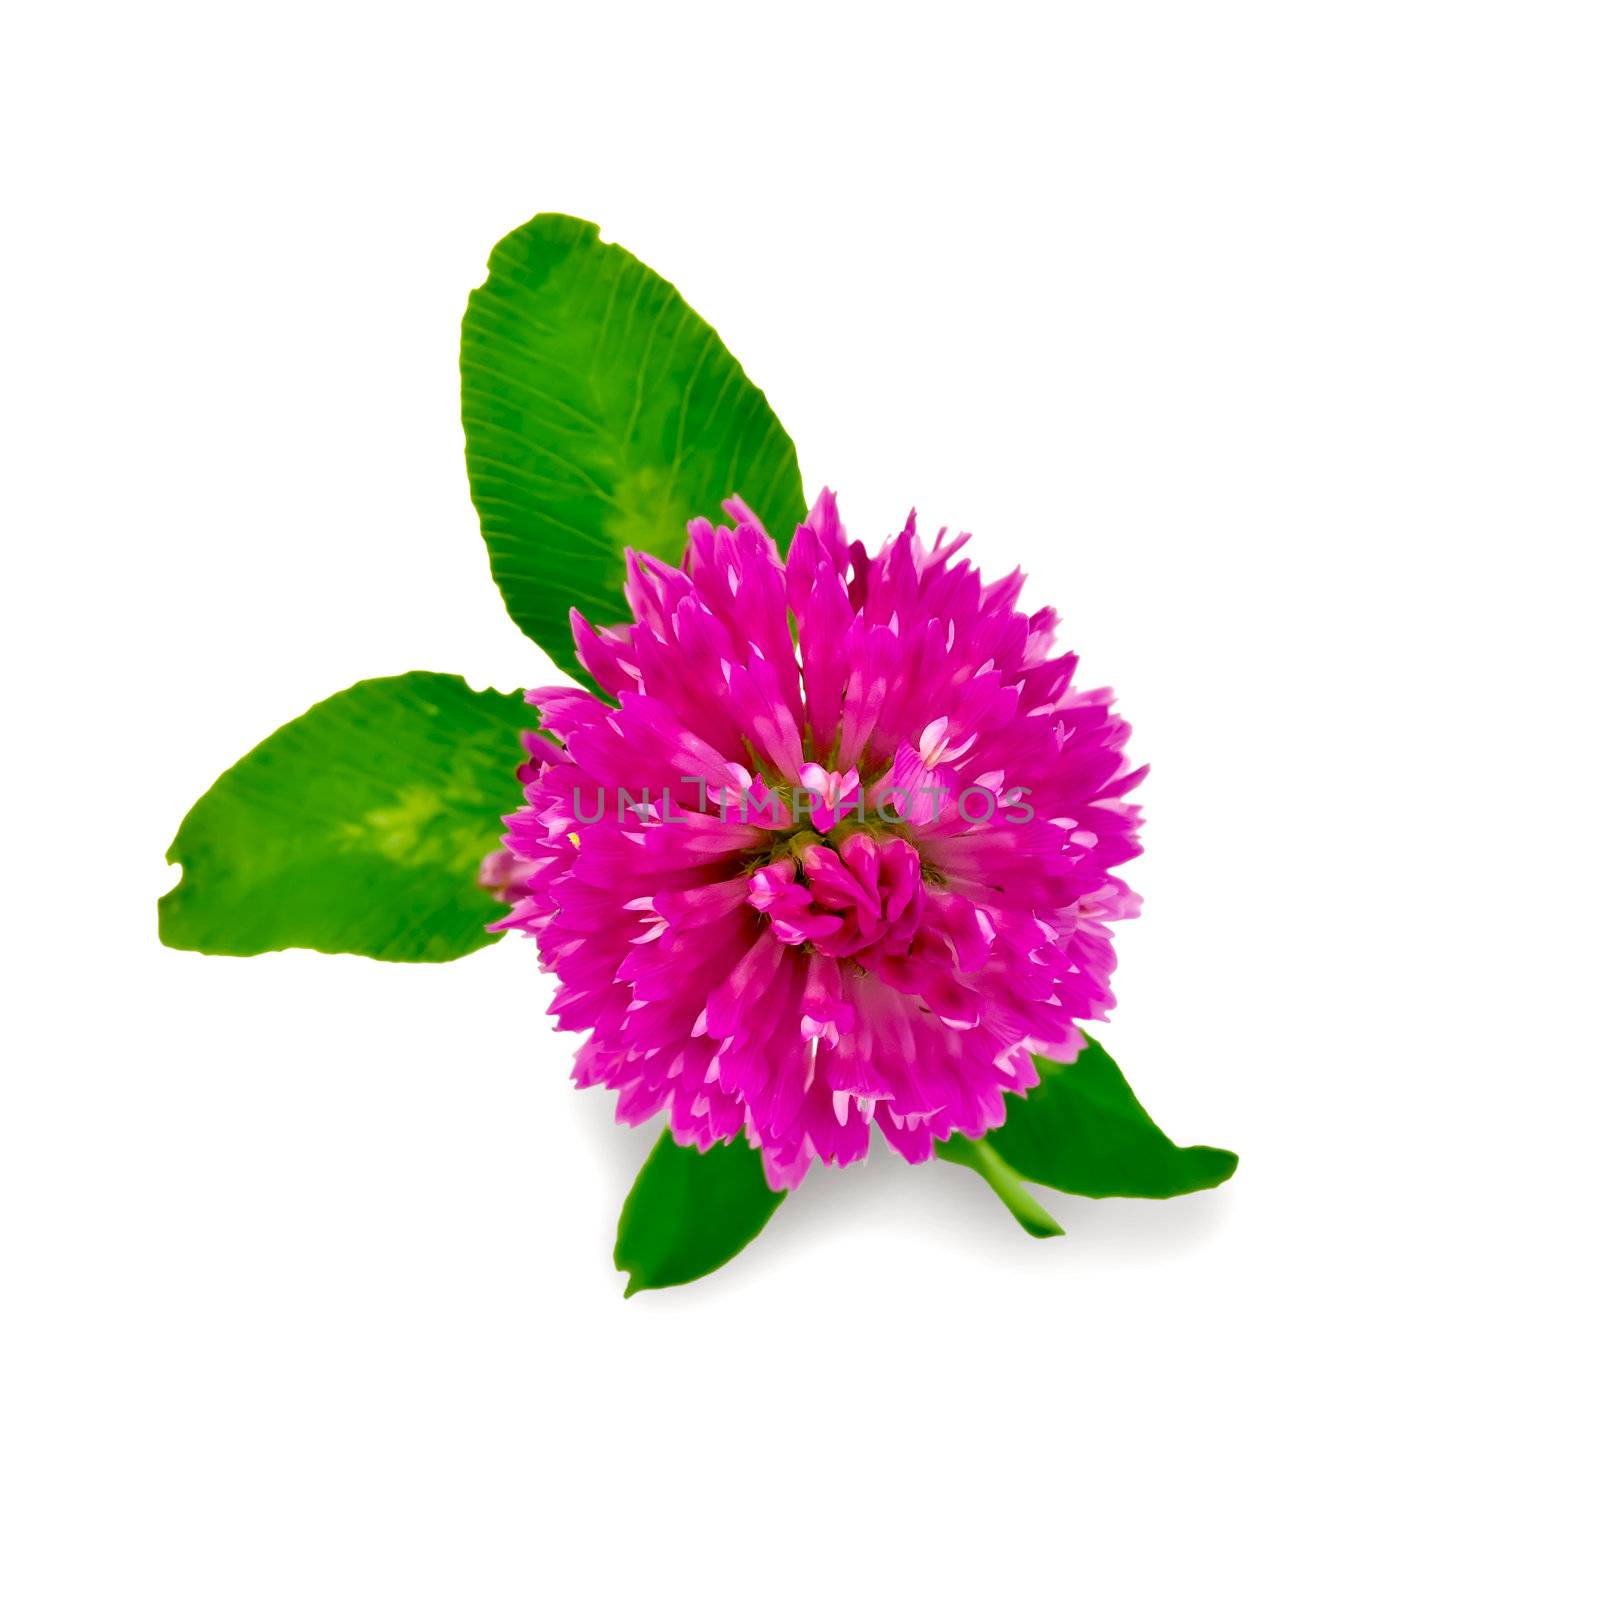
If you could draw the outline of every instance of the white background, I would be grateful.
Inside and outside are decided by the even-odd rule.
[[[1594,1594],[1595,936],[1594,650],[1600,353],[1595,11],[1585,5],[1324,5],[757,8],[27,7],[5,26],[4,332],[7,1058],[0,1129],[1,1585],[9,1597],[500,1596],[547,1594]],[[1144,919],[1122,933],[1121,1009],[1103,1036],[1169,1132],[1242,1152],[1227,1189],[1169,1203],[1056,1201],[1068,1237],[1032,1242],[967,1171],[892,1162],[812,1177],[745,1257],[701,1286],[624,1301],[609,1259],[615,1213],[654,1131],[613,1129],[606,1097],[575,1094],[529,944],[430,970],[290,953],[244,962],[164,951],[154,935],[165,848],[187,805],[250,743],[352,679],[428,666],[511,689],[551,676],[500,608],[469,506],[456,406],[458,317],[495,239],[542,208],[586,215],[679,285],[761,383],[797,442],[809,491],[833,484],[852,530],[876,541],[905,513],[973,529],[987,570],[1024,563],[1095,680],[1115,684],[1148,760]]]

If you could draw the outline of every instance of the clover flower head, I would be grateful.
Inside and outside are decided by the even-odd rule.
[[[1075,1023],[1103,1016],[1112,1003],[1110,922],[1136,913],[1138,899],[1112,872],[1137,853],[1138,810],[1125,797],[1143,776],[1122,755],[1128,731],[1106,691],[1074,688],[1075,656],[1053,651],[1054,611],[1019,611],[1020,572],[987,585],[960,554],[968,536],[924,544],[912,519],[874,558],[846,538],[832,493],[823,491],[784,558],[742,501],[725,502],[731,526],[692,521],[682,566],[630,552],[626,593],[633,621],[601,629],[572,614],[579,659],[606,697],[571,687],[530,691],[542,731],[528,737],[524,806],[507,819],[506,847],[484,863],[484,881],[512,905],[499,927],[526,930],[560,982],[552,1010],[561,1028],[587,1032],[573,1076],[618,1091],[618,1119],[637,1123],[665,1109],[675,1139],[702,1149],[744,1134],[760,1151],[773,1188],[793,1187],[814,1160],[843,1165],[865,1157],[873,1124],[907,1160],[924,1161],[953,1132],[981,1138],[1037,1080],[1032,1053],[1070,1061],[1081,1042]]]

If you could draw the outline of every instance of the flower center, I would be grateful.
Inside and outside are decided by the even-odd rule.
[[[884,943],[901,950],[908,948],[919,924],[924,893],[920,855],[908,840],[876,831],[871,823],[843,825],[826,840],[811,830],[799,830],[788,836],[770,861],[751,872],[747,902],[770,919],[774,935],[783,943],[810,946],[828,956],[847,957]]]

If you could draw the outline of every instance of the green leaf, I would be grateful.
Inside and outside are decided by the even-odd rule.
[[[484,927],[502,910],[475,882],[481,859],[499,842],[502,815],[522,802],[515,771],[524,754],[519,736],[532,717],[520,695],[472,691],[458,676],[417,672],[359,682],[284,725],[221,776],[185,817],[166,859],[184,866],[183,879],[160,901],[160,937],[169,946],[217,954],[250,955],[294,946],[402,961],[449,961],[495,941]]]
[[[678,1145],[665,1130],[638,1174],[620,1215],[614,1257],[616,1267],[630,1275],[625,1294],[682,1284],[704,1276],[729,1261],[759,1233],[785,1196],[767,1187],[760,1156],[744,1140],[713,1146],[704,1153]]]
[[[1028,1233],[1037,1238],[1061,1236],[1063,1230],[1051,1215],[1023,1185],[1016,1171],[1006,1163],[986,1140],[974,1141],[958,1134],[936,1147],[936,1153],[942,1159],[974,1170],[988,1183],[1016,1220]]]
[[[1142,1108],[1114,1061],[1096,1041],[1089,1040],[1074,1063],[1063,1065],[1035,1057],[1042,1081],[1022,1099],[1012,1099],[1005,1124],[989,1133],[984,1141],[1022,1178],[1070,1193],[1095,1197],[1124,1196],[1163,1198],[1220,1185],[1232,1175],[1239,1159],[1231,1152],[1202,1145],[1177,1147]]]
[[[490,257],[488,279],[470,296],[461,334],[462,411],[469,478],[494,576],[514,621],[565,669],[578,673],[567,613],[573,605],[597,626],[623,621],[624,547],[646,551],[676,563],[684,550],[686,522],[696,514],[717,518],[723,499],[738,493],[784,546],[806,511],[794,446],[765,400],[712,330],[668,283],[619,246],[601,243],[595,223],[543,213],[501,240]]]

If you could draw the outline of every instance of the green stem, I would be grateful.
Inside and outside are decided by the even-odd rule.
[[[1064,1230],[1024,1185],[1018,1173],[984,1140],[973,1141],[957,1133],[934,1148],[940,1158],[973,1170],[988,1183],[1019,1224],[1034,1238],[1060,1237]]]

